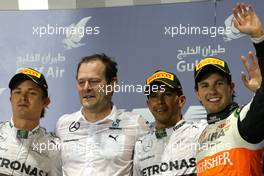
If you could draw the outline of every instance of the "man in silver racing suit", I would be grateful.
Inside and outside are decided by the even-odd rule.
[[[146,91],[147,97],[147,103],[148,107],[155,119],[155,127],[151,132],[137,141],[135,148],[133,176],[158,176],[162,175],[171,176],[194,176],[196,172],[196,158],[195,160],[196,144],[200,134],[207,124],[206,121],[186,122],[182,117],[181,110],[184,106],[185,100],[180,82],[175,74],[166,71],[158,70],[149,77],[146,82],[148,86]]]
[[[47,133],[45,129],[39,126],[41,117],[44,117],[44,112],[50,101],[48,95],[48,85],[43,75],[39,72],[30,68],[24,68],[12,77],[9,83],[10,93],[10,99],[12,107],[12,117],[10,121],[0,123],[0,176],[7,176],[62,176],[61,169],[60,154],[58,146],[59,140],[52,135]]]

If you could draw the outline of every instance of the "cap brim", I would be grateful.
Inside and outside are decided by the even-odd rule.
[[[154,85],[160,85],[161,84],[166,86],[171,89],[175,89],[176,88],[165,81],[160,79],[159,79],[157,80],[156,80],[152,82],[149,84],[148,84],[150,87]],[[145,89],[144,92],[149,92],[149,87]]]
[[[167,82],[161,79],[157,79],[159,80],[152,81],[154,82],[149,85],[151,85],[156,82],[159,82],[166,85],[167,86],[173,89],[174,89],[176,88]]]
[[[221,72],[227,75],[231,76],[232,75],[221,67],[217,66],[219,65],[215,65],[209,64],[211,65],[207,65],[202,68],[197,72],[195,76],[195,80],[196,80],[201,76],[205,74],[209,71],[214,70]]]
[[[12,89],[17,81],[20,80],[30,80],[32,81],[41,87],[42,87],[34,78],[29,75],[21,73],[19,73],[17,74],[11,78],[11,79],[9,83],[9,88]]]

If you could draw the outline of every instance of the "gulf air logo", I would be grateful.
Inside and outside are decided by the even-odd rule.
[[[234,26],[234,22],[233,21],[234,17],[233,15],[229,15],[231,16],[227,17],[224,23],[225,23],[226,29],[229,29],[225,31],[225,36],[223,38],[225,42],[226,42],[236,39],[240,38],[247,35],[244,34],[239,32],[239,30]]]
[[[73,23],[69,26],[65,27],[65,31],[66,31],[65,35],[66,35],[62,42],[64,46],[64,48],[68,50],[71,49],[80,47],[85,45],[85,43],[81,43],[81,41],[84,37],[86,35],[98,35],[100,32],[100,27],[98,26],[90,27],[92,26],[86,26],[88,22],[89,21],[90,21],[92,17],[90,15],[89,17],[85,17],[80,20],[76,23]]]

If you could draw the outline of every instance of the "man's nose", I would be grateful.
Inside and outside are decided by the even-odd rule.
[[[28,93],[26,92],[22,92],[21,94],[21,98],[24,100],[28,100]]]
[[[86,80],[84,86],[85,91],[86,90],[90,90],[92,88],[90,83],[89,80]]]
[[[165,101],[164,95],[163,94],[159,94],[157,97],[158,101],[158,103],[164,103]]]
[[[210,86],[209,88],[209,92],[210,94],[214,94],[218,91],[216,91],[216,87],[214,86]]]

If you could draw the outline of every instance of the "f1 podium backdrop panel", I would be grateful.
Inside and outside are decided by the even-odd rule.
[[[236,2],[223,0],[216,3],[210,1],[204,2],[183,3],[160,5],[103,8],[68,10],[28,11],[0,11],[0,18],[2,22],[0,29],[0,50],[1,54],[0,71],[0,103],[1,121],[11,119],[10,91],[8,85],[10,79],[20,67],[31,67],[43,72],[48,80],[51,103],[42,122],[42,126],[53,130],[58,119],[61,115],[79,110],[81,106],[76,88],[76,70],[77,64],[82,57],[96,53],[104,53],[115,58],[118,64],[118,70],[119,85],[115,91],[113,100],[117,107],[142,113],[146,119],[153,120],[146,106],[146,98],[143,92],[146,78],[156,70],[163,69],[176,73],[182,83],[187,100],[183,113],[186,120],[192,120],[205,118],[205,112],[195,97],[193,71],[195,63],[204,57],[215,56],[228,61],[236,87],[236,101],[243,104],[249,102],[253,94],[244,87],[240,77],[241,71],[245,70],[240,59],[240,55],[247,55],[249,50],[254,50],[252,43],[249,38],[237,31],[233,26],[231,12]],[[254,2],[257,13],[264,23],[263,2],[259,0]]]

